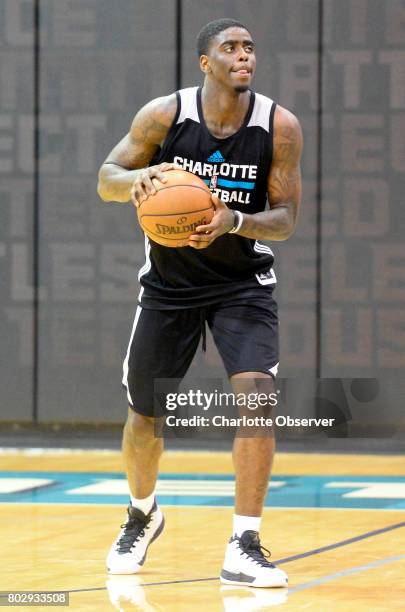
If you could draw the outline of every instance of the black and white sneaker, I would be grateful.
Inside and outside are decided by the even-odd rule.
[[[146,515],[140,510],[131,506],[128,507],[128,519],[126,523],[121,526],[121,531],[117,538],[114,542],[107,557],[107,569],[110,574],[132,574],[137,573],[144,563],[149,545],[162,533],[164,526],[164,518],[155,500],[151,511]]]
[[[224,584],[240,585],[258,587],[284,587],[288,586],[288,578],[285,572],[281,570],[268,561],[270,554],[268,550],[261,546],[257,531],[247,530],[240,537],[234,536],[230,539],[227,546],[223,568],[220,577],[221,582]],[[265,557],[264,553],[268,553]]]

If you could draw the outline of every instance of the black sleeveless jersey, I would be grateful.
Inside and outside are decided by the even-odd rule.
[[[272,160],[273,134],[273,121],[276,104],[268,98],[251,90],[249,107],[241,128],[234,134],[226,138],[217,138],[210,133],[205,123],[202,110],[200,86],[177,91],[177,112],[163,145],[150,163],[174,162],[193,173],[212,186],[211,178],[215,175],[216,186],[213,190],[229,208],[251,214],[264,211],[267,200],[267,179]],[[176,308],[187,308],[207,305],[227,299],[247,290],[252,298],[267,295],[269,287],[277,282],[272,268],[274,257],[270,248],[257,240],[247,238],[234,234],[224,234],[215,240],[209,247],[199,250],[189,247],[171,248],[159,245],[145,236],[146,261],[139,273],[139,279],[142,286],[139,298],[142,307],[159,309]]]

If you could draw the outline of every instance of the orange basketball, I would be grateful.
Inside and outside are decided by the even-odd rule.
[[[155,242],[168,247],[181,247],[186,246],[190,235],[194,234],[197,226],[209,223],[213,217],[214,209],[211,198],[211,193],[208,187],[198,176],[183,170],[172,170],[164,172],[167,182],[157,184],[157,194],[150,196],[138,206],[137,211],[139,222],[145,233]]]

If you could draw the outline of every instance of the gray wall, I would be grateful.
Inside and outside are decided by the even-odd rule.
[[[110,149],[127,131],[137,109],[148,100],[176,89],[176,0],[116,0],[40,0],[39,91],[39,117],[34,118],[34,73],[33,0],[4,0],[0,4],[0,221],[2,385],[1,419],[30,421],[36,405],[39,421],[119,422],[127,412],[120,386],[122,360],[130,332],[138,289],[136,275],[144,259],[143,243],[132,206],[101,203],[96,193],[96,171]],[[258,67],[255,88],[299,115],[306,139],[303,163],[304,195],[298,232],[287,242],[273,245],[276,252],[283,376],[314,377],[319,365],[322,376],[391,376],[399,379],[405,363],[405,267],[403,186],[405,109],[405,2],[401,0],[327,0],[207,1],[182,0],[182,87],[201,81],[193,40],[205,22],[226,15],[243,20],[258,42]],[[224,374],[211,340],[205,359],[199,351],[190,373]],[[317,95],[319,55],[318,11],[323,5],[322,102]],[[38,242],[39,309],[34,317],[33,290],[34,243]],[[33,324],[38,323],[37,395],[33,399]],[[39,169],[34,184],[33,127],[37,119],[40,132]],[[322,195],[319,242],[321,259],[317,269],[317,187]],[[319,167],[317,153],[319,112],[321,116],[322,181],[317,183]],[[39,231],[34,240],[34,185],[38,187]],[[317,349],[318,322],[321,330],[320,353]],[[317,272],[321,278],[321,294],[317,296]],[[318,298],[322,320],[316,321]]]
[[[1,391],[0,419],[31,420],[33,403],[33,230],[33,79],[34,68],[33,56],[33,2],[18,3],[8,0],[0,3],[0,286]]]
[[[403,199],[405,156],[405,2],[394,0],[388,2],[357,0],[346,2],[327,2],[325,6],[323,116],[323,149],[324,171],[322,179],[323,199],[322,252],[322,372],[324,376],[401,376],[405,363],[405,244],[404,240],[405,214]]]

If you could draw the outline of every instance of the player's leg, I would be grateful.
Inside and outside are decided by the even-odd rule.
[[[123,431],[122,448],[124,465],[131,494],[132,503],[147,513],[153,505],[153,498],[158,472],[159,460],[164,448],[163,438],[155,434],[158,426],[155,418],[139,414],[130,406],[128,410],[128,416]],[[137,499],[138,503],[133,500]]]
[[[263,506],[268,489],[268,485],[275,448],[275,439],[272,427],[259,426],[255,428],[250,426],[246,428],[241,427],[235,437],[233,449],[233,460],[235,471],[235,511],[233,521],[233,533],[226,550],[224,564],[221,574],[221,582],[228,584],[247,584],[257,587],[281,587],[289,585],[286,573],[269,562],[267,550],[261,546],[259,536]],[[231,379],[234,393],[251,398],[264,393],[268,396],[274,392],[273,378],[261,372],[246,372],[233,375]],[[248,414],[251,418],[252,414],[247,408],[242,407],[239,414]],[[271,411],[267,411],[263,416],[269,417]]]
[[[128,519],[111,548],[107,560],[107,566],[110,573],[136,573],[144,563],[148,547],[162,532],[164,525],[164,519],[155,499],[155,491],[159,461],[163,448],[163,438],[159,436],[159,425],[165,409],[158,403],[159,397],[155,392],[154,383],[156,379],[174,379],[173,389],[176,384],[175,379],[181,379],[185,374],[192,360],[200,338],[200,313],[192,310],[169,311],[144,310],[138,306],[124,367],[123,383],[126,388],[129,405],[129,411],[123,434],[123,454],[130,492],[131,500],[128,510]]]
[[[129,406],[127,421],[124,427],[122,447],[124,464],[130,491],[130,503],[127,510],[128,518],[110,549],[107,559],[107,567],[110,574],[129,574],[136,573],[142,566],[145,560],[148,547],[162,532],[164,527],[164,517],[155,500],[155,489],[160,455],[163,450],[163,440],[155,435],[155,419],[137,413]]]
[[[251,521],[259,527],[264,502],[268,489],[268,485],[275,449],[274,427],[267,427],[259,426],[255,428],[250,426],[245,428],[241,427],[235,437],[233,448],[233,461],[236,479],[235,486],[235,514],[239,516],[258,517],[258,521]],[[253,398],[259,395],[268,397],[275,392],[274,380],[271,376],[260,372],[246,372],[236,374],[231,377],[233,392],[240,397],[244,396]],[[264,414],[261,407],[253,411],[246,407],[240,408],[240,415],[244,414],[248,417],[257,416],[271,417],[271,406]]]
[[[266,557],[266,550],[260,545],[259,534],[263,504],[267,492],[275,446],[273,429],[261,426],[257,427],[240,428],[235,437],[233,454],[236,482],[235,510],[233,532],[227,547],[220,581],[229,584],[242,584],[261,587],[275,587],[286,586],[288,582],[285,572],[275,567]],[[277,306],[270,293],[262,303],[247,302],[243,304],[239,301],[222,305],[214,310],[209,321],[213,336],[230,378],[235,394],[244,394],[247,398],[251,394],[265,393],[268,397],[275,392],[273,378],[277,371],[278,363],[278,333]],[[271,399],[263,412],[255,411],[254,415],[247,405],[240,408],[240,414],[269,417],[271,413]]]

